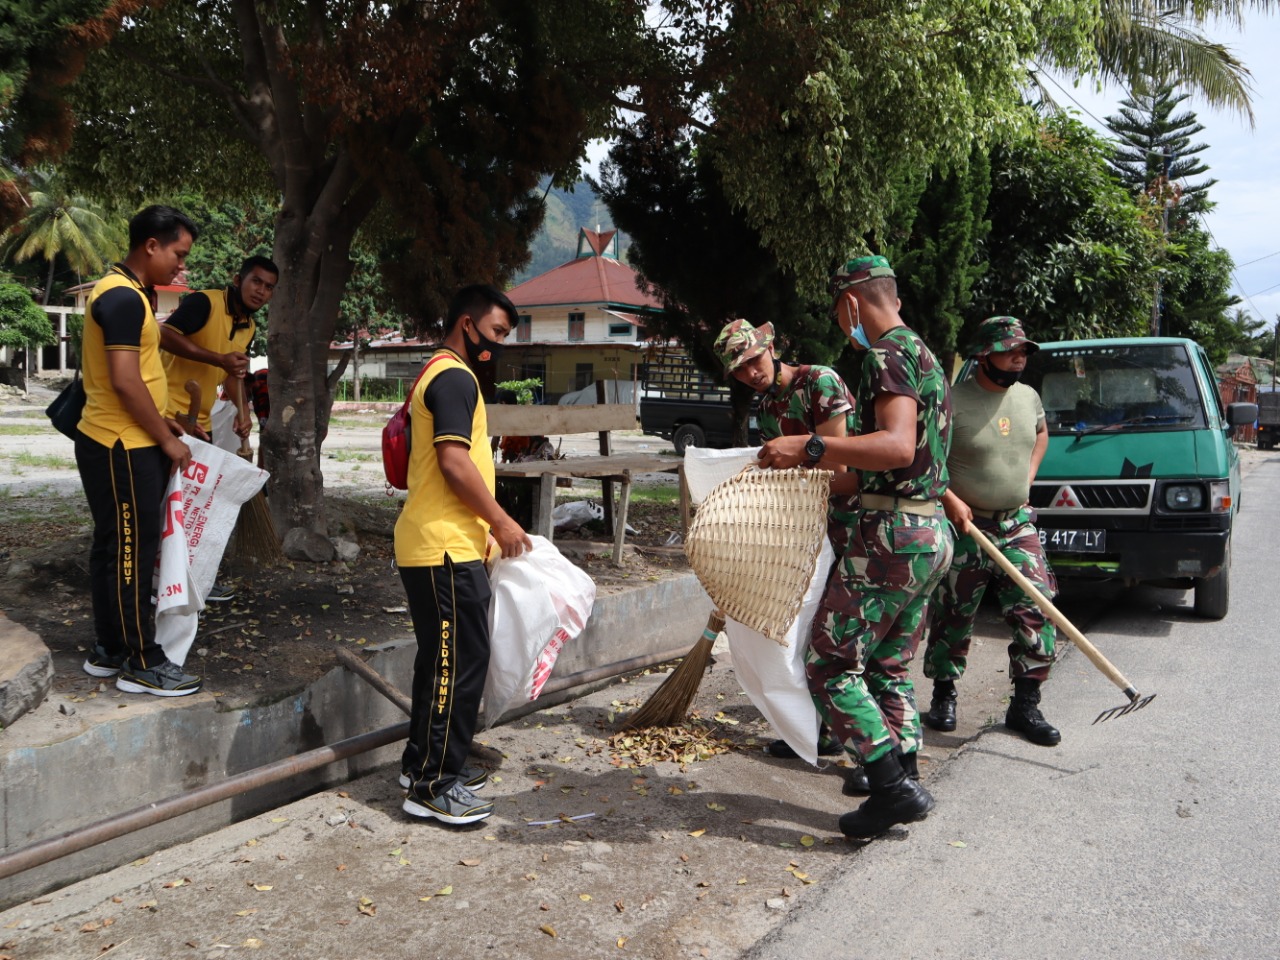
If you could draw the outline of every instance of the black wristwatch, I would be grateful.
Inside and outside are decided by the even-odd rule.
[[[805,465],[811,468],[817,466],[824,456],[826,451],[826,447],[825,442],[820,435],[812,434],[803,448],[807,458]]]

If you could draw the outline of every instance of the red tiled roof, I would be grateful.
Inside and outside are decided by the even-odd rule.
[[[601,303],[630,307],[661,309],[661,302],[655,297],[644,293],[638,288],[636,272],[627,265],[600,252],[609,248],[616,231],[595,232],[584,228],[580,232],[580,239],[585,239],[594,254],[577,257],[507,291],[509,297],[518,308],[547,305]]]

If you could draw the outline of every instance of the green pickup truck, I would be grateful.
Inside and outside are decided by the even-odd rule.
[[[1195,341],[1175,338],[1126,338],[1043,343],[1031,358],[1022,380],[1039,392],[1045,409],[1050,445],[1030,491],[1043,544],[1058,578],[1108,578],[1193,589],[1196,614],[1218,620],[1228,612],[1232,522],[1240,507],[1240,466],[1231,436],[1234,427],[1254,422],[1258,406],[1248,403],[1221,404],[1210,361]]]

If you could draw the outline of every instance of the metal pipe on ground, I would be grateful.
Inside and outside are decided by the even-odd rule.
[[[682,648],[676,650],[644,655],[588,669],[560,677],[553,677],[543,686],[540,696],[551,695],[599,681],[619,676],[687,656],[689,649]],[[339,648],[336,657],[343,665],[363,679],[406,714],[410,714],[411,702],[401,691],[379,674],[365,661],[347,648]]]
[[[223,781],[170,797],[41,841],[0,857],[0,880],[10,876],[269,784],[405,739],[409,730],[409,722],[402,722],[246,771]],[[684,656],[686,649],[632,658],[553,679],[546,684],[542,692],[549,694],[639,670]],[[405,712],[409,713],[409,702],[396,688],[355,655],[340,649],[339,659]]]
[[[405,739],[410,724],[402,722],[262,766],[219,782],[152,803],[36,843],[0,857],[0,880],[26,870],[238,795],[262,786]]]

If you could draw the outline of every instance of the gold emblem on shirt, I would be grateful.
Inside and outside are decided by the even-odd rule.
[[[1000,417],[997,422],[999,431],[1002,436],[1008,436],[1011,429],[1011,422],[1009,417]]]

